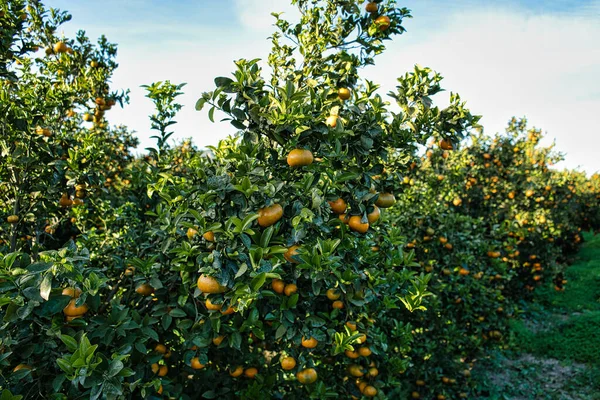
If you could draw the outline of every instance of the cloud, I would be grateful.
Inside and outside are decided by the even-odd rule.
[[[452,3],[433,0],[405,0],[415,18],[404,22],[409,32],[387,43],[388,50],[376,59],[376,66],[365,69],[365,77],[382,85],[381,93],[386,93],[395,87],[397,77],[412,69],[416,63],[433,68],[445,76],[444,87],[461,95],[474,113],[483,115],[483,123],[488,133],[502,132],[511,116],[527,116],[531,124],[547,131],[549,144],[556,138],[557,149],[567,154],[566,167],[581,165],[589,172],[600,170],[600,157],[596,156],[600,141],[598,133],[600,102],[600,48],[597,44],[600,34],[600,1],[580,2],[578,8],[559,0],[544,3],[503,1],[487,7],[479,0],[458,0]],[[154,112],[140,85],[167,79],[177,83],[188,82],[179,100],[185,106],[177,118],[175,138],[192,137],[199,146],[211,145],[235,131],[228,123],[211,123],[204,112],[195,112],[194,105],[202,92],[212,90],[214,76],[228,76],[234,69],[233,59],[267,57],[271,45],[267,38],[274,30],[271,11],[284,11],[287,19],[296,20],[298,11],[285,0],[236,0],[211,10],[183,2],[176,18],[156,18],[154,11],[147,9],[140,21],[128,9],[121,11],[119,23],[109,23],[96,16],[88,16],[89,26],[80,23],[91,8],[82,6],[74,10],[73,28],[88,29],[93,37],[109,28],[109,39],[119,43],[118,69],[113,80],[114,88],[131,88],[131,104],[124,109],[111,111],[109,118],[112,123],[122,123],[137,131],[144,147],[151,145],[148,115]],[[110,1],[105,12],[117,14],[117,2]],[[233,16],[224,22],[212,17],[223,14]]]
[[[600,144],[598,132],[600,101],[600,83],[596,78],[600,72],[600,49],[597,44],[600,33],[600,17],[596,14],[566,13],[534,14],[514,7],[506,8],[493,7],[451,12],[442,24],[432,27],[415,19],[413,24],[407,24],[410,32],[388,46],[388,51],[376,60],[377,66],[367,70],[367,76],[381,82],[386,91],[395,86],[395,78],[412,68],[415,63],[428,66],[440,72],[446,78],[443,83],[445,88],[460,93],[475,113],[484,115],[482,121],[487,133],[502,132],[511,116],[526,116],[531,124],[548,132],[547,145],[555,138],[558,151],[568,154],[563,166],[571,168],[581,165],[589,172],[600,170],[600,162],[596,150]],[[418,38],[426,31],[424,38]]]

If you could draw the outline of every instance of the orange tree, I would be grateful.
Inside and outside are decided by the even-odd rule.
[[[403,322],[405,315],[420,309],[429,276],[407,269],[413,262],[400,251],[398,231],[376,223],[382,209],[391,207],[403,167],[388,171],[384,168],[391,153],[410,162],[417,145],[432,137],[450,142],[458,140],[476,121],[455,95],[448,109],[432,107],[430,96],[440,91],[440,76],[422,67],[399,79],[399,89],[391,95],[405,111],[391,114],[374,83],[359,79],[359,68],[373,63],[373,57],[384,50],[383,41],[404,31],[400,23],[410,13],[388,1],[369,4],[366,12],[363,2],[296,2],[303,17],[294,26],[278,17],[269,63],[274,75],[265,82],[256,61],[239,60],[233,78],[216,78],[217,90],[202,96],[197,105],[224,112],[241,134],[214,147],[212,157],[180,155],[185,146],[169,149],[164,144],[177,107],[173,100],[178,89],[169,84],[148,87],[158,111],[151,121],[160,133],[158,149],[124,173],[132,185],[133,205],[149,207],[148,215],[132,214],[136,221],[145,221],[145,234],[137,237],[137,255],[122,247],[99,258],[104,240],[118,241],[102,220],[109,208],[98,208],[98,218],[81,212],[83,235],[77,242],[96,249],[87,259],[85,250],[71,246],[52,254],[39,253],[39,262],[29,265],[29,255],[11,253],[2,258],[7,287],[3,317],[11,323],[16,338],[6,341],[3,365],[17,371],[5,374],[5,386],[18,393],[55,393],[55,397],[70,397],[78,392],[91,397],[150,396],[162,393],[177,396],[269,398],[321,398],[340,395],[395,398],[405,392],[400,375],[411,366],[407,355],[413,327]],[[33,323],[49,330],[48,340],[31,348],[24,344]],[[146,180],[151,201],[136,197]],[[124,183],[120,177],[105,177],[106,187]],[[168,163],[185,157],[190,162],[173,168]]]
[[[56,36],[59,26],[71,18],[67,12],[46,8],[38,2],[4,1],[0,2],[1,45],[0,50],[0,149],[2,156],[0,167],[0,278],[3,327],[0,345],[2,354],[0,386],[30,397],[60,393],[65,376],[61,374],[57,360],[64,349],[71,348],[72,342],[60,340],[62,325],[99,307],[100,291],[107,286],[102,269],[109,269],[107,251],[119,247],[120,228],[107,220],[115,220],[114,209],[121,204],[120,196],[103,187],[104,182],[124,168],[132,160],[127,149],[137,143],[124,128],[110,129],[105,119],[105,113],[118,102],[126,102],[126,94],[109,91],[109,80],[115,68],[116,47],[102,38],[94,46],[82,31],[73,39]],[[62,291],[62,287],[71,286],[77,281],[79,289]],[[76,245],[81,240],[90,245],[89,250]],[[86,226],[104,232],[95,236]]]

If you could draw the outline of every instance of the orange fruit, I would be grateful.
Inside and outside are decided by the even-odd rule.
[[[332,301],[338,300],[341,296],[341,292],[337,289],[333,288],[329,289],[328,289],[326,293],[327,298]]]
[[[198,289],[204,293],[212,294],[223,293],[227,288],[221,285],[220,285],[218,281],[213,277],[202,274],[198,279],[197,284]]]
[[[281,294],[284,292],[285,284],[286,283],[281,280],[277,279],[273,279],[271,286],[275,292]]]
[[[220,335],[212,339],[212,343],[216,346],[219,346],[221,344],[225,337],[222,335]]]
[[[343,309],[344,307],[344,303],[342,301],[338,300],[332,303],[332,307],[335,309]]]
[[[160,385],[158,390],[157,391],[158,394],[162,394],[163,392],[163,387],[164,386]]]
[[[292,257],[297,256],[298,252],[297,250],[301,247],[298,245],[294,245],[290,247],[289,247],[285,253],[284,252],[284,257],[288,262],[297,264],[301,262],[299,262]]]
[[[168,367],[166,365],[162,365],[159,367],[158,376],[162,377],[167,375],[168,371]]]
[[[339,213],[338,218],[342,223],[347,224],[348,224],[349,220],[349,216],[346,214],[340,214]]]
[[[326,125],[332,128],[335,128],[337,125],[338,116],[336,115],[331,115],[327,117],[325,123]]]
[[[210,242],[214,242],[215,241],[215,237],[214,232],[210,231],[203,233],[203,238],[208,241]]]
[[[198,357],[195,357],[191,359],[191,368],[197,370],[202,369],[206,366],[202,364],[201,364]]]
[[[234,370],[230,370],[229,372],[230,376],[234,377],[235,378],[241,376],[244,372],[244,370],[242,366],[237,366]]]
[[[284,292],[284,293],[286,296],[290,296],[295,293],[297,292],[297,285],[296,285],[292,283],[290,284],[285,285]]]
[[[376,13],[378,10],[378,6],[377,4],[373,2],[369,2],[368,4],[367,2],[366,8],[365,6],[366,11],[372,13]]]
[[[248,377],[246,378],[254,379],[258,372],[258,369],[254,367],[253,367],[246,369],[244,372],[244,376]]]
[[[352,359],[356,359],[360,357],[359,353],[355,351],[347,350],[345,350],[345,354],[348,358]]]
[[[374,387],[369,385],[364,388],[363,392],[362,392],[364,396],[369,397],[375,397],[377,394],[377,389]]]
[[[88,312],[88,305],[84,304],[78,307],[75,305],[76,301],[77,300],[73,299],[71,300],[70,300],[67,306],[63,309],[63,313],[68,317],[77,317],[82,316]]]
[[[380,208],[375,205],[373,205],[373,211],[367,214],[367,217],[369,224],[372,224],[376,222],[380,217]]]
[[[358,350],[359,355],[365,357],[371,356],[372,352],[368,346],[363,346],[365,347],[360,347]]]
[[[371,367],[368,371],[369,376],[374,377],[378,376],[379,372],[377,368],[373,367]]]
[[[347,203],[341,198],[336,199],[338,200],[332,201],[327,201],[330,206],[333,212],[337,214],[344,214],[347,208]]]
[[[258,223],[262,228],[270,226],[274,224],[282,218],[283,214],[283,210],[282,206],[278,204],[275,204],[270,206],[259,209],[258,214],[259,214]]]
[[[464,268],[460,268],[459,273],[460,275],[465,276],[469,275],[470,271]]]
[[[390,25],[390,18],[387,16],[379,16],[375,21],[375,22],[378,26],[380,31],[384,31],[388,29]]]
[[[383,208],[387,208],[391,207],[395,204],[396,200],[394,195],[391,193],[379,193],[378,199],[375,203],[378,207]]]
[[[453,150],[453,146],[451,142],[447,139],[443,139],[439,141],[439,147],[443,150]]]
[[[311,337],[308,339],[307,339],[303,337],[301,343],[302,346],[309,349],[312,349],[318,346],[318,342],[315,338]]]
[[[187,238],[190,240],[199,232],[196,229],[189,227],[186,233]]]
[[[155,346],[154,351],[155,351],[161,354],[165,354],[167,353],[167,349],[165,345],[160,343]]]
[[[318,376],[316,370],[313,368],[308,368],[298,372],[296,375],[299,382],[303,384],[311,384],[315,382],[317,380]]]
[[[362,367],[356,364],[351,364],[348,368],[348,372],[351,376],[356,377],[360,377],[364,376],[364,371]]]
[[[344,101],[349,99],[351,96],[351,92],[349,89],[345,88],[340,88],[338,91],[338,97],[342,100]]]
[[[19,216],[17,215],[11,215],[7,217],[7,222],[13,224],[14,224],[18,223],[19,219]]]
[[[289,356],[284,358],[281,361],[281,368],[287,371],[294,369],[296,365],[296,360],[292,357]]]
[[[229,315],[235,312],[235,309],[233,307],[229,306],[226,310],[222,311],[221,312],[222,315]]]
[[[221,310],[222,306],[222,304],[215,304],[209,299],[211,298],[207,298],[205,302],[205,305],[207,309],[213,311],[217,311]]]
[[[147,283],[143,283],[137,287],[135,291],[139,294],[143,296],[147,296],[151,295],[154,291],[154,289],[151,285]]]
[[[81,294],[82,293],[80,289],[76,288],[69,287],[64,289],[63,288],[62,295],[68,296],[74,298],[79,298]]]
[[[68,47],[64,42],[60,41],[56,43],[55,43],[53,47],[54,54],[55,53],[65,53],[68,51]]]
[[[287,162],[289,166],[294,167],[298,167],[307,166],[313,163],[314,159],[313,155],[311,151],[306,149],[294,149],[288,154],[287,158]]]
[[[368,222],[364,223],[361,222],[362,218],[363,217],[356,215],[352,215],[354,216],[351,216],[348,222],[350,229],[356,232],[363,233],[363,234],[367,232],[369,228],[369,224]]]
[[[349,329],[352,333],[353,332],[357,330],[357,326],[355,322],[353,321],[347,321],[345,324]]]
[[[127,267],[124,274],[126,275],[124,276],[132,276],[135,272],[135,267],[131,266],[130,266],[128,267]]]

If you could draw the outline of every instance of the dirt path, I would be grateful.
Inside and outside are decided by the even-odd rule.
[[[549,287],[539,291],[533,304],[529,306],[524,318],[511,324],[510,350],[503,352],[498,351],[482,362],[476,372],[481,382],[477,399],[506,399],[521,400],[540,399],[563,400],[600,400],[600,236],[586,235],[586,243],[578,255],[578,259],[566,272],[567,286],[565,292],[557,292]]]

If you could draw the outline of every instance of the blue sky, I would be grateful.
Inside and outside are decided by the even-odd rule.
[[[483,115],[482,121],[487,133],[502,131],[511,116],[527,116],[531,124],[543,129],[548,135],[547,144],[555,140],[557,149],[567,154],[564,166],[571,168],[580,166],[590,173],[600,171],[600,158],[597,150],[600,146],[600,21],[600,0],[542,0],[502,1],[480,0],[408,0],[399,4],[412,10],[414,18],[405,22],[408,32],[388,45],[388,51],[376,60],[377,65],[364,71],[366,77],[382,84],[382,94],[394,88],[397,77],[410,70],[416,63],[430,67],[442,73],[446,90],[460,93],[474,113]],[[74,19],[64,26],[64,33],[70,36],[78,29],[85,29],[92,39],[104,34],[119,45],[118,61],[120,66],[113,79],[113,88],[131,88],[131,104],[124,109],[111,110],[109,117],[111,123],[125,124],[136,131],[144,147],[150,144],[149,118],[153,108],[140,85],[168,79],[175,83],[188,82],[180,101],[184,106],[175,129],[177,138],[191,137],[200,146],[210,145],[234,131],[227,123],[211,124],[204,112],[196,112],[192,107],[201,93],[213,89],[213,77],[228,75],[233,69],[233,60],[240,58],[266,58],[269,50],[268,36],[273,31],[270,11],[287,11],[291,18],[294,13],[287,0],[165,1],[119,0],[92,1],[46,0],[46,5],[70,11]],[[441,95],[440,105],[446,101]]]

